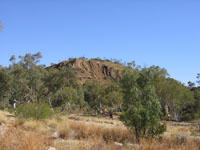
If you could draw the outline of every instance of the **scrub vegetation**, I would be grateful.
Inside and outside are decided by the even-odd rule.
[[[200,92],[199,87],[195,87],[195,83],[189,82],[187,86],[169,76],[167,70],[158,66],[144,67],[136,65],[134,61],[130,63],[124,63],[115,59],[107,60],[96,59],[90,60],[83,58],[75,59],[75,58],[47,67],[39,62],[42,57],[40,52],[33,54],[29,54],[17,57],[13,55],[10,59],[10,64],[8,67],[0,66],[0,108],[2,111],[0,113],[0,134],[0,149],[5,150],[15,148],[17,150],[42,150],[51,148],[62,149],[128,149],[187,149],[192,146],[192,149],[199,149],[200,143],[198,139],[198,119],[200,115]],[[181,122],[197,122],[193,125],[185,126],[186,134],[173,133],[170,129],[175,127],[168,121]],[[197,73],[197,84],[199,84],[200,75]]]

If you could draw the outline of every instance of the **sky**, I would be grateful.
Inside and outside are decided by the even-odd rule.
[[[41,52],[43,56],[41,63],[48,65],[55,63],[74,57],[80,57],[95,58],[97,57],[111,59],[109,58],[117,59],[128,62],[135,61],[139,65],[148,67],[154,65],[167,69],[171,77],[184,83],[190,81],[195,82],[197,73],[200,73],[200,62],[199,58],[200,54],[200,0],[106,0],[0,0],[0,20],[4,26],[3,30],[0,34],[0,65],[8,66],[11,55],[22,56],[28,53],[33,53]]]

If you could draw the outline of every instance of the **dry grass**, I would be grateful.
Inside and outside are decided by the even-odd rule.
[[[172,136],[183,135],[190,135],[192,130],[194,130],[194,127],[184,126],[171,126],[167,125],[167,132],[171,134]]]
[[[51,144],[51,141],[45,136],[39,134],[35,132],[25,131],[22,130],[18,128],[9,128],[5,134],[1,136],[0,137],[0,149],[3,150],[45,150],[47,146]]]
[[[61,138],[66,138],[66,140],[69,136],[71,131],[70,126],[68,119],[69,118],[62,118],[62,121],[59,123],[58,128],[58,133]]]
[[[0,122],[4,122],[4,126],[0,126],[0,150],[46,150],[48,146],[52,145],[54,147],[58,150],[107,150],[105,149],[112,150],[167,150],[171,149],[176,150],[200,150],[200,138],[198,134],[195,136],[191,136],[194,131],[199,133],[195,127],[181,126],[167,126],[167,131],[160,140],[141,140],[140,143],[136,143],[134,139],[134,135],[129,132],[122,124],[119,120],[111,120],[107,118],[84,117],[80,116],[73,116],[73,120],[69,120],[67,116],[56,116],[51,119],[41,121],[31,120],[17,120],[10,121],[8,117],[9,114],[6,112],[0,111]],[[116,142],[123,144],[123,147],[115,143]],[[57,133],[58,137],[53,137],[54,133]]]
[[[42,131],[46,130],[45,123],[41,121],[29,119],[30,120],[24,120],[22,125],[25,129],[30,130],[32,130],[35,131],[33,130]]]
[[[119,146],[114,144],[115,143],[105,143],[104,141],[97,139],[99,140],[69,140],[63,141],[59,140],[54,143],[56,143],[55,146],[57,149],[58,150],[123,150],[124,148],[123,149]]]
[[[100,139],[106,142],[107,143],[113,142],[117,142],[124,143],[129,141],[129,142],[133,141],[134,137],[132,135],[126,128],[114,127],[111,128],[107,127],[99,126],[92,124],[87,124],[83,122],[71,121],[67,121],[69,122],[64,122],[60,129],[59,128],[59,133],[60,137],[65,138],[70,138],[69,135],[73,138],[81,140],[86,139]]]
[[[80,150],[121,150],[120,146],[116,145],[113,143],[105,143],[104,141],[100,140],[86,140],[88,141],[83,141],[82,144],[80,143],[77,148]]]
[[[178,136],[177,137],[173,137],[165,139],[165,138],[160,141],[156,140],[142,140],[140,144],[141,145],[141,149],[144,150],[167,150],[171,149],[176,150],[199,150],[200,148],[200,141],[190,140],[186,138],[188,137],[182,137],[182,138]]]
[[[88,122],[102,123],[115,125],[120,126],[124,125],[123,124],[122,122],[118,120],[113,120],[108,118],[98,117],[100,118],[94,117],[84,116],[70,115],[69,118],[70,119],[78,120]]]
[[[0,110],[0,122],[3,123],[9,123],[10,121],[8,118],[8,116],[12,116],[9,112]]]
[[[191,135],[191,130],[194,130],[194,127],[175,126],[167,126],[167,132],[169,133],[169,137],[164,135],[162,139],[158,140],[147,140],[143,139],[140,143],[135,143],[133,135],[125,128],[121,126],[121,127],[116,126],[114,127],[99,126],[97,122],[96,126],[94,123],[91,124],[87,122],[79,121],[74,121],[68,120],[65,124],[68,128],[63,127],[61,133],[62,137],[67,139],[68,143],[63,144],[70,150],[90,150],[88,149],[96,150],[100,150],[107,149],[112,150],[116,149],[127,150],[162,150],[176,149],[179,150],[200,150],[200,138],[195,139],[191,138],[190,133]],[[121,147],[118,145],[114,144],[114,142],[123,143],[123,146]],[[62,150],[62,147],[57,149]],[[75,142],[77,144],[71,144]],[[59,145],[57,142],[57,146]],[[68,140],[73,139],[75,140]]]

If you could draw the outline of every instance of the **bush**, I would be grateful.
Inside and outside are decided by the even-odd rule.
[[[152,79],[152,72],[148,70],[143,70],[137,75],[136,76],[134,72],[127,72],[121,82],[122,84],[124,96],[124,102],[123,102],[125,113],[124,111],[120,117],[120,118],[127,127],[134,132],[136,137],[137,141],[140,141],[141,138],[155,138],[160,137],[160,133],[161,135],[166,129],[165,125],[162,125],[160,121],[161,121],[160,114],[161,116],[161,106],[155,91],[155,87],[152,84],[153,80]]]
[[[49,104],[45,103],[25,103],[25,104],[18,106],[16,110],[16,115],[19,117],[26,118],[30,118],[38,120],[40,119],[44,119],[52,116],[53,112],[50,107]]]
[[[9,101],[9,99],[7,98],[3,98],[5,99],[0,99],[0,109],[4,109],[9,107],[10,106]]]
[[[136,138],[137,141],[140,141],[141,138],[147,138],[147,139],[160,137],[160,133],[161,135],[164,131],[165,133],[166,128],[165,124],[161,124],[160,121],[159,115],[159,111],[157,111],[155,105],[150,107],[155,107],[156,109],[152,110],[149,106],[149,109],[143,108],[145,107],[140,104],[134,104],[136,105],[130,108],[119,117],[130,130],[134,131]]]

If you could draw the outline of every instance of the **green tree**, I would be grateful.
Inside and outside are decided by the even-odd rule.
[[[42,99],[41,96],[42,89],[44,88],[43,82],[42,80],[44,75],[43,73],[45,69],[44,65],[37,65],[37,63],[39,63],[41,57],[42,57],[40,53],[38,51],[38,53],[31,55],[33,54],[27,54],[24,56],[19,56],[20,61],[16,62],[16,57],[13,55],[10,59],[10,61],[13,63],[8,67],[11,80],[9,91],[11,96],[10,101],[11,99],[11,103],[15,100],[19,101],[21,103],[28,102],[32,101],[32,102],[36,101],[40,101]]]
[[[169,78],[169,75],[166,69],[162,68],[161,68],[158,66],[152,66],[148,68],[143,68],[145,69],[143,70],[148,69],[152,71],[152,83],[155,88],[156,92],[157,95],[160,103],[161,103],[162,109],[163,112],[165,112],[161,114],[163,115],[167,115],[168,111],[167,109],[166,111],[166,107],[167,105],[163,99],[165,95],[162,94],[166,94],[162,92],[163,88],[165,88],[165,85],[167,81],[166,80],[168,76]]]
[[[188,87],[192,88],[195,87],[195,83],[190,81],[188,83]]]
[[[199,88],[195,87],[192,88],[190,88],[190,91],[193,93],[194,97],[194,103],[193,103],[184,109],[184,118],[188,119],[186,120],[199,119],[200,115],[200,92]]]
[[[199,119],[200,115],[200,91],[199,90],[195,90],[194,93],[194,98],[195,100],[194,105],[193,109],[194,107],[193,111],[196,113],[193,115],[197,116],[195,117]]]
[[[125,69],[123,73],[123,77],[121,81],[121,84],[123,96],[123,109],[126,110],[131,106],[133,106],[138,99],[139,97],[139,90],[137,84],[137,80],[139,76],[139,73],[135,71],[130,69]]]
[[[103,98],[103,94],[105,91],[105,85],[101,85],[100,83],[96,82],[86,82],[84,85],[84,94],[85,100],[88,104],[90,108],[96,111],[96,114],[102,110]]]
[[[123,102],[123,96],[121,90],[121,88],[118,82],[114,82],[104,85],[104,92],[102,92],[102,98],[103,96],[102,104],[107,107],[115,107],[120,109],[120,107]]]
[[[166,83],[160,88],[162,88],[161,91],[162,99],[164,102],[169,108],[170,113],[175,121],[180,121],[184,114],[184,112],[183,110],[187,108],[189,106],[193,104],[194,104],[194,96],[190,89],[179,82],[171,78],[168,78]]]
[[[75,76],[71,66],[68,66],[58,69],[54,67],[45,68],[45,65],[40,65],[39,63],[42,56],[40,52],[34,54],[27,54],[24,56],[18,56],[19,62],[13,54],[10,59],[11,63],[8,68],[4,67],[0,67],[0,96],[1,101],[6,98],[10,100],[10,104],[14,104],[17,101],[18,104],[22,104],[28,102],[35,102],[40,103],[45,101],[50,103],[50,107],[53,100],[59,92],[64,94],[63,90],[67,87],[78,87],[75,81]],[[76,95],[81,95],[79,88],[76,88],[78,94]],[[83,91],[82,96],[83,98]]]
[[[152,83],[153,79],[153,74],[151,70],[145,69],[139,73],[139,74],[129,70],[125,72],[124,76],[121,82],[123,90],[124,96],[124,110],[127,110],[121,115],[121,119],[125,124],[127,126],[133,131],[134,131],[136,138],[138,141],[142,138],[152,138],[157,137],[162,133],[165,131],[165,126],[160,123],[161,106],[159,102],[156,94],[155,89]]]
[[[196,81],[200,86],[200,73],[198,73],[196,77],[197,79],[197,81]]]
[[[5,67],[0,66],[0,109],[3,109],[9,106],[9,93],[10,79],[11,81],[8,69]]]
[[[64,87],[64,89],[60,90],[57,91],[54,95],[52,104],[57,107],[60,106],[64,109],[63,110],[65,109],[70,111],[74,109],[78,109],[78,108],[80,109],[84,104],[84,98],[83,91],[80,90],[82,89],[77,89],[70,87]]]
[[[123,100],[121,90],[119,83],[115,82],[110,83],[106,84],[101,84],[97,82],[86,82],[84,85],[84,97],[86,102],[87,102],[91,109],[95,110],[97,114],[102,112],[104,108],[113,108],[120,109],[120,107],[122,103]]]
[[[72,66],[68,66],[58,69],[53,67],[49,68],[45,71],[45,74],[43,79],[44,85],[46,90],[45,91],[46,98],[51,106],[53,101],[54,105],[56,100],[52,99],[57,97],[56,94],[61,93],[65,93],[62,91],[66,88],[64,87],[73,87],[77,85],[75,79],[75,75],[71,67]]]
[[[193,93],[189,91],[191,90],[179,82],[171,78],[169,78],[169,74],[167,73],[166,69],[161,68],[158,66],[152,66],[149,68],[145,68],[151,70],[153,74],[153,84],[155,88],[156,92],[157,95],[162,106],[163,114],[169,117],[169,115],[173,117],[170,117],[178,121],[179,121],[184,118],[186,119],[186,114],[185,114],[191,107],[194,103],[194,100]],[[189,84],[192,86],[194,86],[193,82]]]

